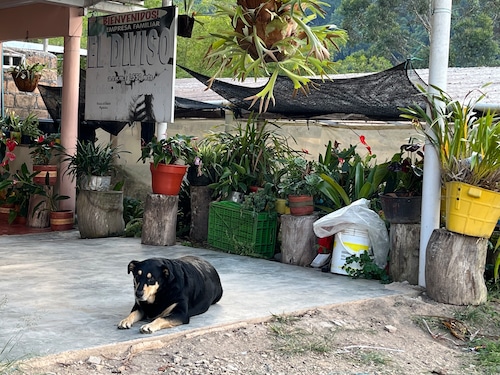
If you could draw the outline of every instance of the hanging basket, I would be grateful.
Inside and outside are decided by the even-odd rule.
[[[12,73],[12,76],[14,80],[15,84],[19,91],[26,92],[33,92],[37,87],[39,80],[41,77],[41,73],[35,73],[33,77],[32,78],[26,77],[26,76],[22,74]]]

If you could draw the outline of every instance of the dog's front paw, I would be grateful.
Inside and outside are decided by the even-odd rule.
[[[129,329],[133,326],[134,322],[130,317],[128,317],[119,322],[118,327],[118,329]]]
[[[143,333],[150,334],[158,330],[159,328],[154,325],[153,323],[149,323],[149,324],[142,325],[140,328],[140,332]]]

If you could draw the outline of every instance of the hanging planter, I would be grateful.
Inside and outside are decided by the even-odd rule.
[[[191,17],[187,15],[179,15],[178,18],[178,26],[177,35],[182,37],[191,38],[195,20],[194,17]]]
[[[159,163],[155,168],[154,163],[150,162],[150,169],[152,177],[152,189],[154,194],[173,195],[177,195],[179,194],[183,178],[186,173],[187,167],[186,165],[181,165],[167,164]]]
[[[37,63],[31,64],[26,64],[26,61],[23,61],[22,63],[14,67],[10,68],[8,72],[11,73],[16,86],[20,91],[27,92],[33,92],[36,88],[41,77],[41,71],[45,68],[44,64]]]

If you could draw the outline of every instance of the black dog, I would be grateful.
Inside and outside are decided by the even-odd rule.
[[[205,260],[192,256],[186,256],[178,259],[153,258],[142,261],[131,261],[128,266],[128,273],[132,272],[134,277],[135,297],[136,301],[129,316],[121,321],[118,325],[118,329],[129,329],[137,322],[145,318],[152,319],[151,323],[143,325],[139,330],[143,333],[152,333],[159,330],[189,323],[190,317],[206,312],[211,305],[217,303],[222,296],[222,287],[218,273],[212,265]]]

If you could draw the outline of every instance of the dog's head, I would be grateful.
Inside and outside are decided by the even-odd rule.
[[[167,266],[158,260],[154,259],[149,259],[144,261],[131,261],[128,266],[128,273],[132,273],[134,278],[134,285],[135,297],[138,302],[154,303],[158,291],[162,284],[169,276],[169,271]]]

